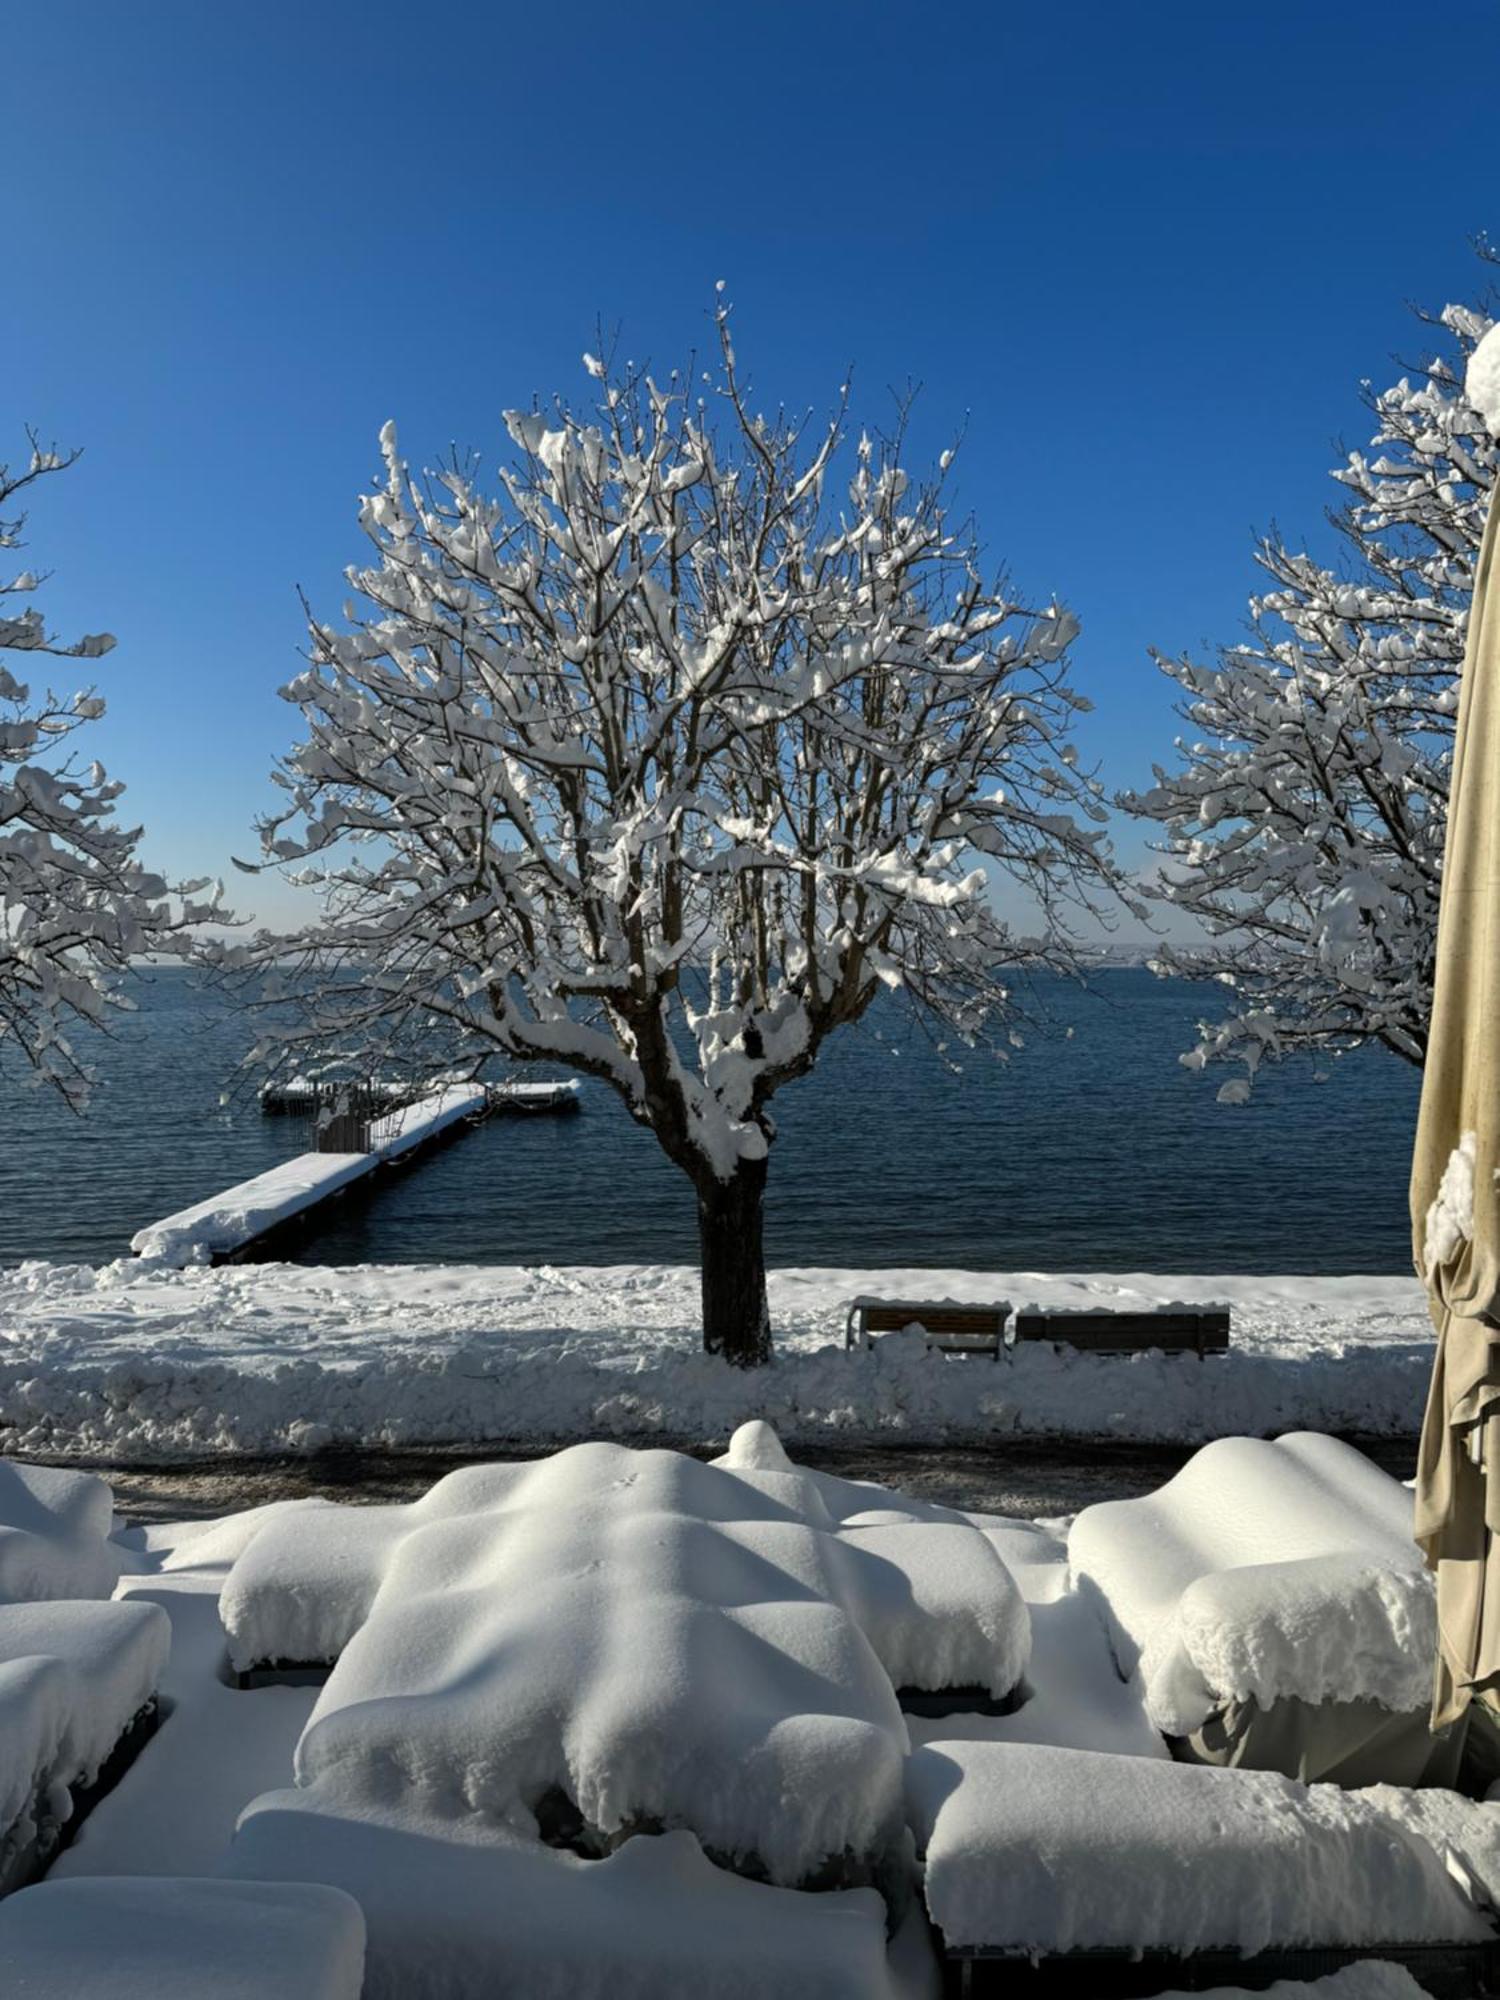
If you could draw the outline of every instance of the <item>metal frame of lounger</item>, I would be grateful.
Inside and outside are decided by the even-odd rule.
[[[1183,1955],[1148,1950],[1138,1957],[1112,1950],[1082,1950],[1034,1959],[1024,1953],[999,1949],[945,1950],[945,1992],[962,2000],[982,2000],[987,1994],[1017,2000],[1141,2000],[1170,1991],[1206,1992],[1227,1987],[1259,1991],[1281,1980],[1312,1981],[1357,1961],[1378,1959],[1403,1965],[1432,2000],[1486,2000],[1500,1993],[1500,1940],[1447,1944],[1372,1944],[1359,1946],[1274,1948],[1248,1956],[1220,1948]]]

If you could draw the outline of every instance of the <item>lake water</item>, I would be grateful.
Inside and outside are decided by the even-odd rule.
[[[1343,1058],[1319,1084],[1306,1061],[1267,1071],[1248,1107],[1217,1106],[1215,1083],[1178,1065],[1198,1019],[1221,1012],[1219,989],[1121,969],[1096,974],[1090,991],[1050,981],[1041,995],[1056,1025],[1005,1063],[977,1056],[955,1077],[893,1011],[830,1042],[818,1070],[776,1100],[781,1133],[772,1156],[766,1249],[772,1263],[1181,1272],[1379,1273],[1409,1269],[1406,1188],[1418,1073],[1378,1050]],[[137,983],[139,1006],[98,1054],[103,1081],[86,1119],[0,1076],[0,1263],[30,1257],[101,1262],[124,1253],[136,1228],[260,1171],[308,1144],[306,1126],[219,1099],[252,1035],[244,1019],[176,968]],[[305,1263],[690,1261],[696,1250],[692,1191],[602,1085],[585,1083],[580,1117],[493,1119],[418,1163],[336,1203],[298,1254]]]

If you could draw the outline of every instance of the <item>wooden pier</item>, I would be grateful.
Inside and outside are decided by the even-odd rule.
[[[471,1087],[485,1093],[491,1113],[569,1113],[580,1108],[580,1084],[575,1080],[476,1082]],[[331,1088],[301,1075],[282,1082],[269,1082],[261,1086],[258,1096],[259,1109],[266,1115],[308,1116],[316,1112],[329,1096]],[[397,1106],[410,1100],[411,1086],[385,1080],[359,1082],[357,1090],[364,1102],[378,1106]]]
[[[395,1086],[361,1086],[362,1115],[336,1118],[319,1150],[303,1153],[223,1192],[144,1227],[131,1239],[132,1252],[178,1265],[207,1262],[217,1264],[238,1259],[271,1234],[310,1217],[316,1209],[384,1167],[405,1164],[463,1127],[498,1112],[577,1111],[580,1089],[576,1082],[547,1083],[449,1084],[412,1102],[401,1102]],[[324,1096],[304,1079],[295,1079],[270,1101],[263,1090],[261,1109],[288,1114],[313,1112]],[[339,1144],[345,1132],[357,1133],[363,1144],[345,1151],[328,1146],[330,1130]]]

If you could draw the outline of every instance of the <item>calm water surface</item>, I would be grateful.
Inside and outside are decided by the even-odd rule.
[[[954,1077],[893,1012],[830,1043],[817,1071],[778,1098],[766,1246],[772,1263],[1232,1272],[1397,1272],[1409,1269],[1406,1185],[1418,1073],[1378,1051],[1342,1059],[1319,1084],[1306,1063],[1266,1072],[1248,1107],[1217,1106],[1215,1084],[1177,1064],[1198,1020],[1221,1012],[1217,988],[1118,969],[1096,975],[1090,991],[1050,982],[1043,996],[1057,1026],[1005,1063],[976,1056]],[[86,1119],[0,1077],[0,1263],[35,1257],[100,1262],[124,1253],[136,1228],[258,1172],[308,1145],[306,1126],[219,1099],[252,1035],[244,1019],[178,969],[136,983],[140,1007],[99,1054],[103,1082]],[[491,1120],[419,1163],[335,1204],[298,1254],[307,1263],[466,1261],[582,1263],[690,1260],[696,1249],[691,1190],[603,1086],[586,1082],[580,1117]]]

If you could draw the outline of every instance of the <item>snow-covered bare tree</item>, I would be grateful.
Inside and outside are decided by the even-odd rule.
[[[1271,534],[1256,552],[1271,586],[1251,601],[1252,638],[1224,649],[1214,665],[1156,656],[1183,693],[1179,711],[1193,733],[1178,739],[1179,765],[1119,803],[1165,827],[1164,866],[1148,892],[1201,922],[1207,943],[1160,954],[1159,970],[1215,974],[1236,996],[1228,1018],[1200,1024],[1200,1043],[1182,1059],[1194,1068],[1227,1057],[1247,1069],[1219,1091],[1224,1102],[1244,1102],[1260,1061],[1302,1048],[1340,1051],[1375,1042],[1419,1066],[1425,1058],[1453,729],[1473,573],[1497,465],[1497,445],[1464,393],[1465,361],[1492,321],[1482,307],[1449,306],[1437,319],[1444,350],[1382,392],[1364,392],[1376,426],[1370,451],[1352,451],[1333,473],[1348,497],[1330,517],[1343,538],[1344,561],[1333,569]]]
[[[825,426],[754,413],[720,308],[713,370],[652,378],[587,357],[590,408],[508,413],[511,453],[487,491],[470,459],[415,478],[385,427],[383,479],[361,505],[375,561],[352,572],[346,630],[313,620],[309,667],[285,689],[307,732],[279,772],[286,806],[261,827],[264,860],[322,887],[320,914],[293,938],[265,936],[231,954],[239,965],[291,964],[281,992],[310,996],[292,1045],[387,1051],[441,1023],[469,1049],[569,1067],[610,1084],[697,1191],[705,1346],[743,1365],[771,1355],[761,1230],[775,1092],[812,1069],[829,1035],[860,1020],[883,985],[958,1038],[982,1040],[1005,1012],[1015,965],[1064,962],[1067,906],[1113,888],[1096,781],[1078,773],[1066,730],[1080,702],[1063,677],[1074,620],[1055,604],[1033,613],[982,573],[972,537],[945,518],[940,484],[913,485],[898,464],[901,439],[852,438],[843,402]],[[983,863],[1021,879],[1051,921],[1052,943],[1020,943],[991,908]],[[831,498],[836,466],[848,461],[843,501]]]
[[[42,656],[93,661],[114,648],[114,637],[100,633],[63,644],[50,635],[32,596],[41,584],[36,572],[23,568],[0,578],[0,1059],[15,1051],[34,1079],[56,1088],[74,1109],[83,1108],[91,1081],[90,1063],[69,1037],[77,1026],[103,1027],[112,1009],[129,1006],[119,980],[133,955],[175,949],[185,932],[216,911],[189,901],[205,885],[191,882],[174,891],[136,858],[141,829],[119,825],[114,805],[124,787],[75,755],[74,734],[105,711],[94,689],[63,693],[35,690],[11,669]],[[20,549],[26,518],[16,502],[43,478],[75,464],[78,452],[61,453],[28,432],[29,458],[22,468],[0,465],[0,551]]]

